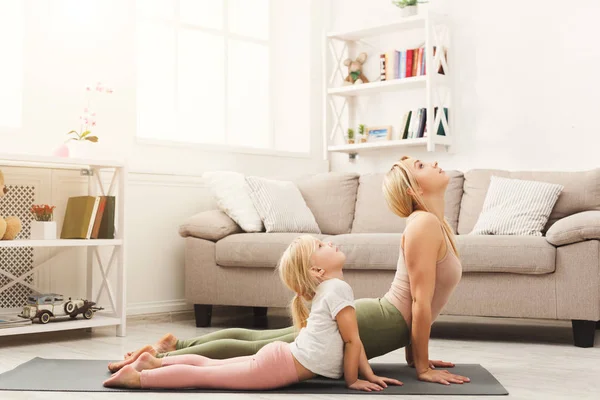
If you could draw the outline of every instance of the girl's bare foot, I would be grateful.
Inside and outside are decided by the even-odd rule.
[[[140,372],[136,371],[131,365],[127,365],[118,372],[102,383],[106,387],[113,387],[136,388],[141,388]]]
[[[125,366],[130,364],[137,360],[142,354],[146,353],[150,353],[150,355],[154,356],[157,354],[155,349],[150,345],[146,345],[132,354],[130,357],[122,361],[110,363],[108,365],[108,369],[112,372],[118,371]]]
[[[162,366],[162,359],[157,358],[153,356],[149,353],[144,353],[132,364],[131,364],[134,369],[139,372],[146,370],[158,368]]]
[[[165,335],[152,346],[157,353],[164,353],[177,350],[176,349],[177,338],[169,333]],[[137,352],[128,352],[124,357],[124,359],[127,359]]]

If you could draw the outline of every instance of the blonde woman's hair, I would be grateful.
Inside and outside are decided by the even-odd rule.
[[[291,313],[293,318],[294,326],[298,329],[305,327],[309,315],[309,311],[305,303],[311,301],[314,297],[319,284],[318,280],[311,275],[310,270],[312,266],[311,261],[311,256],[318,248],[318,240],[309,235],[302,235],[295,239],[287,248],[280,259],[278,268],[281,279],[286,286],[296,294],[291,304]]]
[[[390,209],[397,215],[403,218],[410,216],[414,211],[418,209],[430,212],[423,198],[419,192],[420,187],[405,160],[410,157],[404,155],[399,161],[394,163],[392,168],[385,174],[382,187],[385,198]],[[442,221],[442,227],[450,241],[454,253],[458,256],[458,253],[454,237],[454,233],[445,218]],[[410,187],[414,195],[407,193]]]

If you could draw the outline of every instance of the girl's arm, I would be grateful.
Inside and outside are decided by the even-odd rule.
[[[342,338],[344,342],[344,377],[348,388],[369,391],[382,389],[379,385],[366,381],[358,379],[358,374],[362,348],[362,343],[359,336],[355,310],[352,306],[347,306],[336,315],[336,321]]]
[[[336,315],[336,319],[340,333],[344,342],[344,376],[348,387],[352,389],[368,391],[380,391],[389,384],[402,385],[402,382],[389,378],[376,376],[373,372],[368,362],[364,348],[359,336],[358,326],[354,307],[347,306]],[[367,380],[358,379],[359,371]]]

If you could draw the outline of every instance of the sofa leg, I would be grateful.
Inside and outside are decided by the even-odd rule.
[[[578,320],[572,320],[572,324],[574,343],[575,347],[581,347],[586,348],[594,346],[594,339],[596,327],[596,321]]]
[[[266,317],[267,315],[268,307],[253,307],[254,316],[257,317]]]
[[[267,327],[268,323],[267,315],[268,307],[253,307],[254,319],[254,327]]]
[[[210,327],[211,323],[212,309],[212,305],[194,304],[195,317],[196,323],[196,327]]]

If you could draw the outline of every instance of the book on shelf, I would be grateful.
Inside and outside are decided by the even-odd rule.
[[[114,238],[114,214],[115,200],[114,196],[75,196],[68,199],[65,215],[61,232],[61,239],[110,239]]]
[[[426,67],[426,55],[424,46],[403,50],[401,51],[393,50],[380,54],[380,80],[383,81],[395,79],[400,79],[425,75],[427,70]],[[442,62],[438,69],[438,74],[445,74]],[[447,50],[444,48],[444,57],[447,61]],[[434,45],[433,50],[433,55],[435,56],[437,49]]]
[[[399,131],[400,133],[400,139],[410,139],[427,137],[427,108],[419,108],[406,111],[402,117]],[[440,120],[437,131],[437,135],[444,136],[446,135],[444,126],[441,118]],[[444,115],[444,119],[448,122],[448,107],[443,107]],[[435,121],[437,116],[438,107],[434,107],[434,112],[433,121]]]

